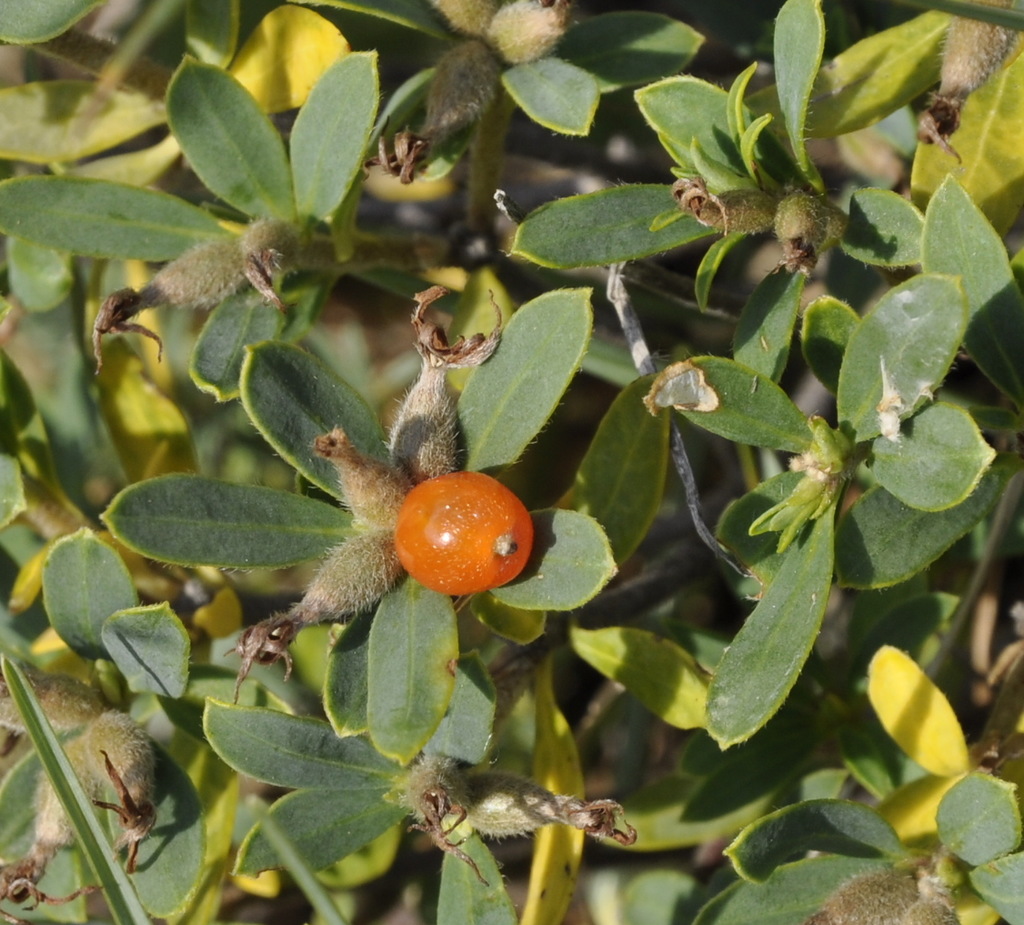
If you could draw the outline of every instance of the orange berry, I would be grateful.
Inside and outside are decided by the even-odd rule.
[[[445,594],[460,595],[489,590],[508,583],[522,571],[530,555],[533,541],[533,523],[523,503],[508,488],[489,476],[476,472],[455,472],[422,481],[409,492],[398,514],[395,541],[399,559],[408,573],[426,587]]]

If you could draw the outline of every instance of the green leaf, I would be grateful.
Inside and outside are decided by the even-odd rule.
[[[735,442],[798,453],[809,449],[812,436],[805,417],[776,383],[751,369],[729,359],[708,356],[695,358],[669,367],[659,376],[648,398],[649,406],[660,407],[671,405],[692,423]]]
[[[670,420],[667,414],[649,415],[641,400],[651,384],[650,376],[637,380],[621,391],[604,417],[577,471],[572,496],[573,508],[592,517],[600,523],[609,541],[616,563],[622,563],[633,553],[647,533],[661,504],[667,467]]]
[[[190,358],[189,373],[194,383],[201,389],[212,394],[221,402],[238,397],[240,388],[239,381],[247,347],[262,341],[277,338],[284,324],[284,317],[275,307],[254,296],[250,291],[230,296],[211,312],[197,339]]]
[[[230,62],[237,48],[240,16],[240,0],[222,0],[212,3],[205,0],[186,0],[185,8],[186,24],[186,47],[188,54],[204,62],[224,66]]]
[[[838,729],[838,739],[843,764],[863,787],[876,798],[884,798],[918,771],[909,770],[917,767],[899,747],[875,718],[866,722],[861,720],[858,725],[844,725]],[[869,658],[861,666],[861,680],[866,674]]]
[[[859,874],[889,867],[889,863],[842,857],[819,857],[782,865],[764,884],[740,880],[729,885],[704,906],[692,925],[749,925],[753,922],[763,925],[798,925],[818,912],[829,897],[841,884]]]
[[[370,735],[376,747],[386,755],[407,764],[419,752],[434,733],[444,716],[453,693],[455,682],[450,666],[459,656],[456,622],[450,598],[424,588],[412,579],[407,579],[381,601],[370,631],[369,647],[367,712]]]
[[[598,83],[590,73],[556,57],[548,57],[507,69],[502,73],[502,83],[513,100],[534,122],[559,133],[571,135],[587,135],[595,114],[600,95]]]
[[[961,503],[968,497],[995,456],[995,451],[985,440],[969,413],[959,407],[942,402],[936,402],[925,407],[907,421],[899,438],[895,441],[879,436],[873,443],[872,471],[882,487],[908,506],[927,511],[943,510]]]
[[[772,583],[784,559],[778,551],[778,534],[767,532],[750,535],[750,527],[755,521],[769,510],[791,496],[794,490],[804,477],[802,473],[787,471],[767,479],[751,491],[729,504],[719,521],[717,532],[720,541],[735,554],[764,586]]]
[[[626,86],[646,84],[684,69],[703,43],[703,37],[688,25],[664,15],[632,10],[594,16],[570,27],[557,47],[558,57],[589,72],[595,77],[602,92]]]
[[[386,458],[386,450],[379,422],[363,398],[314,356],[295,346],[274,340],[251,347],[242,367],[240,386],[242,403],[251,420],[274,449],[309,480],[329,494],[340,496],[337,469],[330,461],[316,455],[313,449],[314,439],[340,426],[358,450],[378,458]]]
[[[574,511],[548,510],[532,513],[535,531],[533,553],[522,575],[512,582],[491,591],[496,599],[511,606],[528,610],[569,610],[578,607],[595,596],[615,573],[615,566],[608,540],[598,524],[592,518]]]
[[[924,220],[920,210],[897,193],[887,190],[870,188],[854,191],[849,204],[849,219],[841,243],[844,251],[854,258],[870,264],[887,267],[908,266],[921,262],[921,242]]]
[[[776,712],[795,683],[817,635],[829,596],[833,566],[833,525],[831,516],[827,514],[815,521],[813,527],[790,547],[777,574],[723,656],[709,688],[708,711],[708,731],[724,747],[748,739]]]
[[[930,398],[947,373],[961,342],[966,322],[966,307],[962,288],[954,278],[923,273],[888,291],[862,320],[850,337],[840,374],[837,395],[837,409],[840,420],[852,426],[858,442],[883,434],[891,437],[899,434],[900,423]]]
[[[961,505],[939,512],[925,512],[908,507],[879,486],[870,489],[856,501],[839,522],[836,540],[836,573],[843,586],[858,588],[880,588],[903,581],[929,565],[987,514],[1004,490],[1010,478],[1019,467],[1011,457],[997,457],[972,494]]]
[[[212,565],[229,568],[278,568],[321,557],[331,547],[348,538],[351,519],[347,513],[323,502],[268,488],[239,485],[189,475],[169,475],[130,486],[115,496],[102,518],[116,538],[135,551],[158,560],[185,565]]]
[[[299,790],[276,801],[270,810],[270,816],[288,835],[299,854],[312,868],[319,870],[358,850],[401,820],[406,814],[406,810],[386,799],[390,788],[368,788],[343,793],[338,790]],[[247,835],[239,850],[235,873],[252,876],[263,870],[281,866],[281,861],[259,822]]]
[[[400,768],[382,756],[364,739],[357,737],[339,738],[328,723],[311,718],[291,716],[276,710],[237,706],[209,698],[206,703],[203,726],[206,737],[221,759],[236,770],[256,779],[281,787],[353,792],[374,791],[391,787]],[[338,799],[336,794],[324,799]]]
[[[150,925],[150,920],[142,906],[134,886],[115,858],[91,802],[61,746],[21,669],[8,660],[2,659],[2,669],[13,701],[24,722],[26,731],[40,759],[47,776],[70,822],[78,843],[94,876],[103,888],[104,897],[116,925]],[[139,853],[146,847],[144,841]]]
[[[587,631],[575,627],[570,630],[570,640],[575,653],[605,676],[620,683],[654,713],[666,722],[679,728],[702,727],[705,723],[705,706],[707,694],[708,676],[689,653],[673,642],[645,630],[631,627],[611,627],[601,630]]]
[[[26,502],[24,488],[21,477],[20,468],[16,459],[5,453],[0,453],[0,527],[6,526],[20,513],[26,508]]]
[[[517,311],[502,333],[500,345],[488,362],[474,370],[467,383],[458,404],[459,425],[466,449],[465,469],[473,470],[496,469],[516,460],[546,423],[578,370],[590,338],[592,319],[589,289],[552,290],[532,300]]]
[[[27,311],[46,311],[59,305],[67,296],[71,289],[73,277],[69,255],[36,245],[17,237],[8,237],[6,244],[7,268],[11,293]]]
[[[167,917],[182,911],[196,891],[204,854],[205,838],[200,800],[195,787],[183,768],[160,747],[153,745],[156,762],[154,778],[154,801],[157,822],[150,834],[139,844],[138,867],[133,879],[140,898],[147,911],[154,916]],[[121,831],[112,816],[107,818],[115,838]]]
[[[59,540],[50,551],[43,569],[43,596],[52,626],[70,647],[86,659],[107,658],[108,654],[101,638],[103,624],[115,612],[135,606],[137,599],[130,573],[116,552],[102,542],[87,528]]]
[[[716,241],[709,247],[701,261],[696,274],[694,287],[696,300],[699,308],[704,311],[709,303],[712,282],[722,263],[734,246],[747,237],[744,233],[735,232],[726,235]]]
[[[187,687],[190,643],[187,631],[168,603],[164,603],[121,610],[111,615],[102,625],[101,637],[104,648],[125,677],[130,690],[137,692],[151,691],[172,698],[182,697]]]
[[[485,758],[492,736],[496,697],[495,686],[482,659],[476,652],[460,656],[455,671],[455,687],[445,715],[434,734],[424,748],[424,753],[445,756],[470,765],[480,764]]]
[[[302,5],[339,8],[381,18],[432,35],[443,38],[450,38],[450,34],[428,5],[418,0],[373,0],[373,2],[361,2],[361,0],[301,0]]]
[[[987,774],[973,772],[957,782],[942,798],[936,817],[939,835],[945,847],[972,866],[984,865],[1014,851],[1021,842],[1021,819],[1016,797],[1016,785]]]
[[[942,13],[930,12],[871,36],[853,45],[818,71],[811,94],[813,103],[808,112],[805,130],[808,137],[830,138],[872,125],[922,95],[938,81],[942,46],[950,18]],[[774,87],[750,96],[749,105],[757,112],[773,110],[779,105]]]
[[[675,925],[693,920],[702,905],[704,892],[700,884],[689,874],[670,869],[646,870],[632,878],[626,886],[622,899],[622,925]]]
[[[33,0],[5,0],[0,12],[0,41],[12,44],[27,44],[39,42],[52,38],[66,31],[92,9],[101,4],[104,0],[49,0],[41,4]]]
[[[755,882],[763,882],[782,864],[805,855],[809,851],[827,852],[854,858],[900,857],[904,852],[899,838],[889,823],[873,809],[860,803],[835,799],[819,799],[799,803],[774,812],[745,828],[726,851],[741,876]]]
[[[141,93],[123,90],[98,91],[93,81],[56,80],[21,84],[0,90],[0,158],[42,164],[88,157],[114,147],[165,121],[162,104]]]
[[[1024,377],[1019,360],[1024,347],[1024,301],[1014,279],[1003,242],[960,184],[950,177],[942,185],[931,201],[926,215],[922,244],[922,263],[926,271],[959,274],[967,297],[969,317],[964,342],[971,355],[988,378],[1019,405],[1024,403]]]
[[[838,388],[842,360],[853,332],[860,323],[860,317],[849,305],[832,296],[824,295],[811,302],[804,311],[801,330],[801,342],[803,357],[821,383],[834,394]]]
[[[598,266],[652,255],[715,233],[691,216],[687,216],[656,231],[651,231],[652,224],[659,215],[676,206],[667,187],[660,185],[626,185],[558,200],[548,203],[531,212],[517,228],[511,252],[543,266],[558,268]]]
[[[365,611],[354,616],[346,626],[329,654],[323,694],[325,714],[339,737],[365,732],[368,726],[367,718],[369,635],[373,619],[373,611]]]
[[[740,316],[733,340],[733,359],[775,382],[779,381],[786,366],[792,337],[806,278],[802,273],[780,273],[767,275],[750,296]]]
[[[437,922],[472,923],[476,925],[516,925],[518,918],[504,885],[502,874],[490,851],[476,834],[470,834],[461,845],[461,850],[474,861],[480,872],[480,878],[469,864],[450,853],[444,854],[437,908]]]
[[[375,53],[354,54],[346,56],[326,71],[313,88],[297,116],[290,138],[291,167],[299,216],[308,219],[325,219],[336,210],[362,169],[364,154],[377,111],[378,85]]]
[[[173,259],[191,246],[230,236],[212,215],[171,195],[107,181],[69,177],[29,176],[0,182],[0,232],[17,235],[36,244],[85,256],[163,261]]]
[[[805,145],[807,112],[813,86],[820,65],[824,47],[825,27],[820,0],[787,0],[777,16],[774,38],[774,58],[777,83],[776,87],[791,146],[805,175],[816,187],[823,188],[816,168],[808,156]]]
[[[969,873],[970,882],[981,898],[1000,914],[1009,925],[1022,925],[1024,921],[1024,853],[1018,853],[997,859],[985,865],[976,868]]]
[[[473,615],[497,635],[514,642],[524,645],[535,640],[545,631],[547,612],[513,607],[500,602],[490,593],[474,595],[470,605]]]
[[[915,203],[922,208],[948,178],[955,178],[992,224],[999,235],[1005,235],[1016,221],[1024,195],[1024,135],[1016,115],[1018,103],[1024,90],[1024,59],[1018,57],[971,94],[969,102],[964,106],[959,128],[950,140],[960,158],[951,156],[936,145],[919,144],[911,173],[911,188]]]
[[[186,59],[177,70],[168,88],[167,99],[168,122],[192,168],[211,191],[247,215],[294,219],[295,212],[291,175],[282,139],[256,101],[236,79],[218,67]]]

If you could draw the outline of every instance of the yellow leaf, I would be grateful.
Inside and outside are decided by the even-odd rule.
[[[273,113],[300,107],[319,78],[331,65],[351,51],[350,45],[334,25],[313,11],[295,5],[282,5],[273,10],[261,21],[239,52],[230,69],[231,74],[252,94],[266,112]]]
[[[902,841],[906,843],[935,836],[937,830],[936,823],[937,807],[945,794],[961,777],[928,776],[909,782],[887,796],[878,807],[878,811],[893,827]]]
[[[994,925],[1001,920],[1000,914],[969,890],[961,890],[957,897],[955,909],[960,925]]]
[[[60,537],[56,537],[45,544],[22,565],[15,579],[8,604],[11,614],[17,614],[23,612],[35,601],[41,591],[42,585],[42,572],[44,564],[50,550]]]
[[[146,186],[155,182],[167,172],[181,154],[180,146],[173,135],[168,134],[166,138],[154,145],[138,150],[96,159],[75,165],[67,171],[67,175],[110,180],[137,186]]]
[[[33,642],[31,648],[32,655],[41,656],[52,655],[69,651],[67,645],[52,627],[47,627]]]
[[[232,587],[226,585],[216,592],[211,602],[198,608],[194,613],[193,622],[195,626],[205,631],[211,638],[218,639],[225,637],[241,629],[242,619],[241,605],[236,593]]]
[[[883,646],[875,655],[869,667],[868,697],[885,729],[907,755],[932,774],[945,777],[963,774],[970,768],[968,749],[961,727],[950,704],[943,694],[908,655],[890,646]]]
[[[188,425],[180,410],[144,376],[142,362],[121,339],[110,339],[104,347],[104,367],[96,378],[99,390],[100,407],[125,471],[132,482],[172,472],[194,471],[196,467]]]
[[[238,888],[251,895],[266,898],[275,898],[281,893],[282,881],[281,872],[277,870],[266,870],[255,876],[245,875],[231,875],[231,879]]]
[[[530,875],[529,890],[520,925],[561,925],[571,902],[583,849],[584,832],[562,825],[548,825],[537,831]],[[569,725],[557,707],[553,692],[551,660],[549,656],[538,670],[536,682],[536,741],[533,773],[537,783],[555,793],[583,795],[583,778],[576,746]]]
[[[1020,118],[1020,102],[1024,94],[1024,55],[970,96],[964,105],[959,129],[950,137],[950,143],[960,156],[961,162],[935,145],[918,144],[911,176],[913,200],[922,210],[948,174],[952,173],[981,209],[1000,235],[1005,234],[1019,214],[1024,195],[1024,122]]]

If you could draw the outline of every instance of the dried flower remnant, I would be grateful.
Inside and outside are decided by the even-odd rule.
[[[410,828],[426,832],[437,847],[468,863],[482,882],[486,883],[474,861],[460,849],[461,842],[451,841],[452,832],[464,821],[483,837],[501,838],[528,834],[545,825],[558,824],[581,830],[594,837],[610,838],[623,845],[633,845],[636,840],[636,830],[626,822],[620,829],[617,821],[623,814],[621,805],[611,800],[588,801],[572,796],[554,794],[529,779],[505,772],[463,770],[451,757],[426,755],[411,767],[405,790],[405,801],[418,821]]]
[[[27,668],[23,669],[54,731],[72,736],[65,743],[66,753],[90,799],[99,807],[115,811],[123,830],[115,845],[115,851],[126,848],[126,871],[135,873],[139,845],[153,827],[156,815],[153,803],[154,761],[152,746],[144,731],[127,715],[109,706],[95,690],[72,678]],[[39,779],[35,800],[36,816],[33,842],[24,858],[0,867],[0,898],[16,902],[57,903],[69,901],[88,889],[64,898],[51,898],[34,887],[59,849],[74,842],[73,829],[47,777]],[[6,685],[0,680],[0,726],[19,735],[26,730]],[[115,803],[100,800],[107,783],[112,785],[119,801]]]
[[[734,233],[755,234],[771,230],[778,202],[774,196],[759,189],[733,189],[715,195],[708,191],[705,181],[699,177],[680,179],[673,184],[672,193],[681,210],[689,212],[702,224],[720,231],[724,234]]]
[[[371,606],[405,574],[396,550],[394,533],[400,509],[409,491],[421,482],[456,469],[456,410],[446,382],[446,370],[479,366],[493,353],[500,339],[500,324],[488,335],[479,334],[450,343],[441,327],[424,319],[427,308],[448,291],[438,285],[416,295],[417,306],[411,318],[422,363],[419,377],[405,397],[391,429],[387,462],[358,450],[340,427],[315,439],[314,450],[336,466],[342,496],[353,515],[354,534],[326,556],[301,600],[286,612],[273,616],[245,630],[233,650],[242,658],[234,696],[254,664],[270,665],[284,659],[288,677],[292,665],[287,648],[303,627],[331,620],[342,620]]]

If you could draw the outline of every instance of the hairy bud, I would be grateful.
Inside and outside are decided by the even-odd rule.
[[[772,228],[778,202],[775,197],[759,189],[733,189],[715,195],[709,192],[703,178],[682,178],[672,186],[672,192],[681,210],[690,212],[702,225],[715,228],[725,234],[735,232],[749,234],[765,232]]]
[[[890,869],[859,875],[840,885],[830,896],[821,910],[805,922],[805,925],[902,925],[905,916],[920,900],[920,893],[915,879],[909,874]]]
[[[490,23],[487,34],[489,41],[504,61],[512,65],[527,63],[543,58],[551,53],[565,32],[569,20],[570,0],[547,0],[514,0],[500,8]]]
[[[439,10],[453,29],[464,34],[479,37],[484,35],[491,20],[494,16],[498,8],[497,0],[431,0],[433,6]]]
[[[780,265],[791,272],[809,273],[814,267],[821,252],[836,243],[846,229],[847,215],[822,196],[804,191],[795,191],[784,197],[779,204],[775,216],[774,231],[783,248],[783,259]]]

